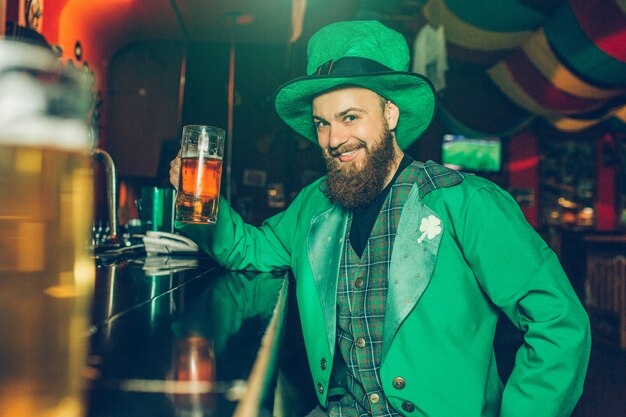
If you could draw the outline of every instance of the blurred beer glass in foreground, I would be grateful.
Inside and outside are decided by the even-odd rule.
[[[41,417],[71,417],[84,415],[82,375],[87,351],[89,314],[94,278],[94,264],[87,251],[92,222],[92,180],[89,157],[89,132],[85,122],[89,101],[89,91],[81,72],[73,68],[63,67],[48,49],[14,41],[0,40],[0,348],[0,416]]]
[[[216,127],[197,125],[189,125],[183,127],[182,143],[181,166],[176,204],[176,220],[182,222],[215,224],[218,210],[225,130]]]

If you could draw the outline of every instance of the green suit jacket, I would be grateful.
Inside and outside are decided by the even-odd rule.
[[[429,175],[427,168],[435,163],[428,162],[422,166],[422,175],[428,188],[415,184],[402,211],[390,263],[380,376],[383,389],[391,405],[402,415],[436,417],[521,416],[544,417],[569,416],[581,394],[590,350],[590,335],[588,318],[553,252],[525,220],[516,202],[496,185],[480,177],[468,176],[453,186],[439,186]],[[328,200],[323,191],[322,179],[304,189],[285,211],[269,219],[259,228],[245,224],[222,198],[217,224],[212,226],[178,225],[180,230],[191,237],[219,263],[230,269],[268,271],[291,268],[296,280],[296,292],[309,364],[320,403],[326,406],[329,395],[343,392],[340,354],[336,346],[336,318],[337,278],[349,211]],[[524,333],[524,343],[517,354],[514,369],[505,387],[498,377],[493,348],[494,332],[500,309]],[[403,377],[407,383],[399,389],[392,384],[395,377]],[[414,411],[406,412],[402,406],[406,402],[413,403]]]

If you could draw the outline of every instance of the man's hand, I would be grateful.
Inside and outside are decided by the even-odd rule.
[[[177,191],[178,189],[179,182],[181,163],[181,156],[182,150],[179,150],[177,156],[170,162],[170,166],[169,175],[170,182]]]

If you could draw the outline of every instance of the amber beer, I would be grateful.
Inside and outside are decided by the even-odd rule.
[[[184,127],[183,132],[181,166],[177,199],[176,204],[176,220],[181,222],[198,223],[215,223],[217,216],[219,201],[222,166],[222,159],[224,130],[208,126],[191,125]]]
[[[42,85],[33,75],[27,62],[7,62],[12,58],[35,58],[34,67],[38,72],[47,66],[46,58],[31,52],[28,46],[21,45],[18,51],[0,41],[0,100],[9,100],[12,104],[0,118],[0,336],[0,416],[41,417],[78,417],[84,415],[83,387],[88,337],[90,305],[94,283],[95,266],[88,249],[92,220],[92,180],[88,152],[89,135],[84,123],[65,114],[61,117],[36,108],[53,86],[49,78]],[[19,113],[9,114],[12,107],[20,109]],[[69,93],[68,100],[77,96]],[[7,88],[7,78],[12,86]]]
[[[222,166],[222,160],[218,159],[206,158],[201,161],[199,157],[181,158],[181,181],[176,206],[179,221],[185,221],[215,223],[219,200],[220,185]]]

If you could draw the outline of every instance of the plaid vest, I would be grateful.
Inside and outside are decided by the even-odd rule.
[[[400,416],[389,404],[382,390],[379,375],[379,371],[382,346],[383,323],[387,293],[387,277],[394,240],[403,205],[412,187],[418,178],[419,166],[414,163],[405,169],[397,178],[385,201],[371,232],[363,256],[359,259],[349,243],[344,246],[338,280],[337,317],[337,340],[338,346],[347,366],[347,378],[349,394],[342,398],[338,407],[331,411],[330,416]],[[350,218],[346,230],[345,242],[349,242],[349,234],[352,218]]]

